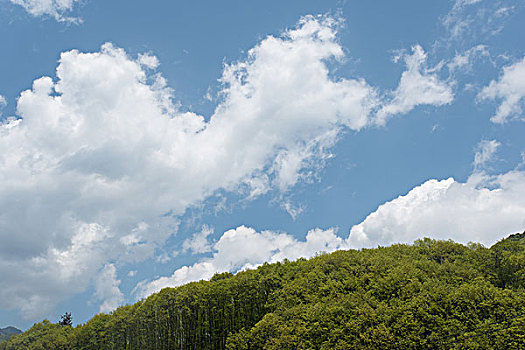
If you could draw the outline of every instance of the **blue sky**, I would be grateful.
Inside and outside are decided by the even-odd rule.
[[[422,237],[489,244],[525,228],[525,83],[524,2],[507,0],[405,1],[288,1],[284,2],[208,1],[204,2],[63,0],[1,0],[0,5],[0,30],[3,39],[0,78],[0,209],[0,324],[27,328],[44,317],[56,321],[61,313],[72,312],[75,322],[85,322],[91,316],[137,300],[164,287],[211,277],[214,273],[255,267],[263,262],[314,256],[318,252],[411,242]]]

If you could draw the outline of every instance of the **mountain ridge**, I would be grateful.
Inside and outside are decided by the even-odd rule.
[[[15,327],[11,326],[8,326],[4,328],[0,328],[0,342],[3,341],[7,340],[11,337],[22,333],[22,331]]]

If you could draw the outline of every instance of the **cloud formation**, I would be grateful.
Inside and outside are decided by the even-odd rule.
[[[289,234],[269,231],[257,232],[252,228],[241,226],[224,233],[221,237],[213,246],[213,253],[212,257],[202,259],[198,262],[190,266],[184,266],[178,269],[169,277],[162,277],[150,282],[144,281],[138,284],[134,291],[138,298],[145,297],[166,287],[171,287],[198,280],[211,278],[215,273],[230,272],[235,272],[246,269],[254,268],[266,262],[277,262],[285,259],[295,260],[301,257],[308,258],[320,252],[331,252],[345,247],[344,240],[337,236],[334,229],[322,230],[317,228],[308,232],[304,241],[298,240]]]
[[[2,111],[5,106],[7,106],[7,101],[3,95],[0,95],[0,118],[2,115]]]
[[[182,245],[182,250],[184,254],[189,251],[193,254],[199,254],[211,252],[212,248],[208,240],[208,236],[210,236],[214,231],[212,228],[204,224],[200,232],[195,233],[192,237],[185,240]]]
[[[311,179],[331,156],[330,151],[344,130],[359,131],[369,126],[385,123],[392,115],[406,113],[419,105],[441,106],[453,101],[452,83],[440,80],[436,68],[428,68],[426,52],[416,44],[411,53],[399,56],[407,66],[396,89],[381,103],[376,91],[363,80],[337,77],[329,69],[329,64],[344,59],[344,52],[337,40],[337,21],[328,17],[305,16],[297,25],[278,36],[268,36],[248,52],[247,59],[224,65],[219,103],[210,118],[179,110],[172,90],[157,69],[159,60],[148,54],[131,57],[123,50],[107,43],[98,52],[84,53],[74,50],[62,53],[55,76],[35,79],[31,89],[21,93],[17,105],[17,117],[6,119],[0,127],[0,241],[0,279],[8,286],[0,290],[0,308],[20,308],[25,318],[39,318],[50,312],[57,303],[93,285],[102,311],[108,311],[123,301],[116,266],[151,258],[177,230],[179,216],[219,191],[239,193],[250,200],[272,190],[284,195],[299,182]],[[519,188],[522,174],[517,171],[496,177],[474,174],[465,184],[451,180],[431,180],[406,194],[416,201],[397,199],[382,206],[362,223],[354,227],[348,240],[340,239],[333,230],[311,230],[302,242],[285,233],[265,231],[260,233],[243,226],[227,232],[214,244],[207,240],[211,232],[207,228],[182,244],[184,251],[213,254],[193,265],[180,268],[171,276],[137,286],[138,296],[164,287],[210,277],[216,272],[235,271],[270,261],[308,257],[319,251],[382,244],[418,238],[441,214],[444,220],[454,213],[438,208],[471,200],[467,214],[487,215],[488,211],[476,210],[477,196],[485,196],[496,210],[501,205],[514,204],[514,214],[522,215],[519,201],[512,196]],[[439,226],[435,238],[445,232],[465,232],[450,223]],[[283,208],[293,216],[302,210],[283,200]],[[392,224],[401,236],[380,231],[381,225]],[[401,220],[407,212],[419,215],[413,222]],[[407,206],[403,215],[394,211]],[[73,7],[74,0],[62,4]]]
[[[504,123],[511,119],[525,120],[522,111],[522,106],[525,95],[525,57],[511,65],[504,67],[502,75],[496,80],[491,81],[489,85],[483,88],[477,97],[481,100],[502,100],[497,109],[496,113],[490,120],[495,123]]]
[[[473,161],[475,171],[481,171],[485,166],[486,168],[488,162],[492,161],[498,149],[502,144],[496,140],[482,140],[478,145],[478,149],[476,153],[475,152],[474,163]]]
[[[26,318],[37,318],[46,314],[60,301],[85,289],[101,271],[112,276],[112,268],[106,263],[137,261],[150,257],[176,230],[178,217],[188,208],[201,202],[217,191],[239,191],[253,198],[272,189],[285,192],[299,181],[308,179],[327,157],[342,130],[349,129],[357,131],[370,124],[371,111],[376,105],[375,91],[362,79],[332,78],[326,62],[344,58],[343,50],[336,40],[337,22],[331,18],[307,16],[280,37],[268,36],[249,52],[246,60],[225,65],[222,81],[221,100],[209,121],[197,114],[180,112],[172,101],[174,96],[164,78],[154,70],[159,61],[149,56],[130,57],[125,51],[106,43],[99,52],[85,53],[74,50],[62,53],[55,78],[43,77],[34,81],[32,89],[22,92],[17,102],[17,117],[6,120],[0,127],[0,242],[0,279],[5,287],[0,290],[0,308],[20,308]]]
[[[353,248],[384,246],[399,242],[410,243],[419,238],[428,237],[435,239],[451,239],[457,242],[468,243],[469,241],[478,242],[489,246],[510,233],[522,232],[525,228],[525,172],[518,170],[498,175],[488,175],[482,172],[474,172],[465,183],[459,182],[451,178],[443,180],[432,179],[412,189],[406,194],[381,205],[362,222],[352,228],[348,240],[348,245]]]
[[[389,117],[396,114],[403,114],[408,112],[418,105],[428,105],[439,106],[453,102],[454,95],[450,84],[439,79],[434,69],[430,69],[426,67],[427,56],[422,47],[418,45],[412,47],[412,54],[406,54],[396,57],[396,61],[403,58],[407,68],[402,74],[398,87],[391,94],[390,101],[384,104],[378,112],[376,116],[378,124],[384,125]]]
[[[424,237],[447,240],[451,239],[460,243],[478,242],[489,246],[511,233],[522,232],[525,228],[525,172],[517,170],[497,175],[488,175],[482,171],[475,170],[465,183],[461,183],[451,178],[443,180],[431,179],[412,189],[406,194],[380,205],[377,210],[369,215],[360,223],[352,227],[346,239],[339,237],[334,229],[322,230],[318,228],[308,232],[304,240],[299,240],[286,233],[267,231],[257,232],[253,229],[243,226],[225,232],[212,247],[213,256],[204,258],[192,265],[180,267],[170,277],[161,277],[151,281],[143,281],[138,284],[134,291],[138,298],[147,296],[164,288],[177,286],[193,281],[211,278],[215,273],[230,272],[234,273],[241,270],[254,268],[265,262],[277,262],[285,259],[294,260],[301,257],[309,258],[320,252],[330,252],[340,249],[352,249],[371,248],[399,243],[411,243]],[[479,150],[476,154],[475,164],[482,165],[491,159],[499,144],[496,140],[480,142]],[[212,242],[205,240],[210,247]]]
[[[124,300],[123,295],[119,288],[120,283],[121,281],[117,279],[117,272],[115,266],[112,264],[106,264],[97,276],[94,281],[95,293],[95,297],[102,302],[99,309],[99,312],[109,312],[117,308]]]
[[[73,8],[75,4],[81,0],[9,0],[14,4],[22,6],[28,13],[35,17],[44,16],[49,16],[60,22],[70,22],[77,23],[82,20],[78,18],[70,17],[66,16],[66,13],[70,12]]]
[[[468,72],[472,71],[474,61],[482,57],[486,57],[490,58],[490,53],[486,45],[478,45],[455,55],[450,61],[447,65],[448,68],[451,73],[454,73],[460,70],[463,70]]]
[[[446,30],[448,35],[440,44],[449,45],[453,42],[463,44],[470,42],[478,42],[489,38],[499,33],[503,28],[506,21],[515,11],[517,6],[521,6],[514,0],[456,0],[450,11],[443,17],[441,21]]]

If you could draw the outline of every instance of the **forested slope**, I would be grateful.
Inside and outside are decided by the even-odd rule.
[[[18,329],[14,327],[7,327],[5,328],[0,328],[0,342],[8,339],[13,336],[21,333],[22,332]]]
[[[88,323],[76,327],[62,326],[45,321],[36,324],[26,332],[0,344],[0,349],[180,349],[410,349],[525,349],[525,233],[513,235],[489,248],[474,244],[467,246],[448,241],[420,240],[411,245],[396,245],[371,249],[343,251],[320,255],[312,259],[264,265],[257,269],[236,274],[220,274],[208,281],[195,282],[176,288],[167,288],[137,303],[119,308],[112,313],[95,315]]]

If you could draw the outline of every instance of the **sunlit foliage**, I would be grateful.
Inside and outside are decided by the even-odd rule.
[[[65,327],[45,321],[36,324],[26,332],[0,344],[0,350],[23,349],[211,349],[245,350],[326,349],[525,349],[525,233],[513,235],[489,248],[476,244],[462,245],[450,241],[418,240],[412,245],[401,244],[373,249],[342,251],[320,255],[312,259],[263,265],[257,269],[235,274],[218,274],[209,281],[194,282],[177,288],[167,288],[135,304],[121,307],[110,314],[98,314],[85,324],[74,327]]]

